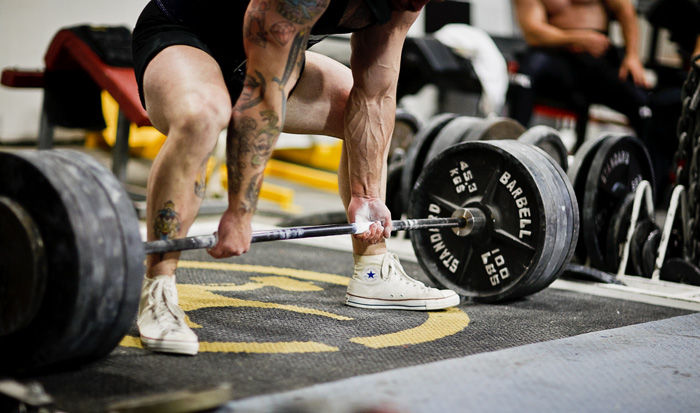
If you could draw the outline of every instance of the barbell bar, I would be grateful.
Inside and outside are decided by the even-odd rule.
[[[318,237],[361,234],[369,229],[371,222],[287,228],[269,230],[253,231],[251,243]],[[393,231],[404,231],[433,228],[457,228],[463,237],[475,229],[482,227],[482,222],[486,219],[482,211],[475,209],[464,211],[464,216],[451,218],[432,218],[401,220],[392,220]],[[144,251],[146,255],[153,254],[162,254],[170,252],[198,249],[207,249],[212,248],[218,243],[218,234],[194,236],[176,239],[159,240],[144,242]]]

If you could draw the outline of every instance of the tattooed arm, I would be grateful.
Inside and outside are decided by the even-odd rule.
[[[384,184],[381,174],[385,168],[390,140],[394,125],[396,105],[396,92],[402,48],[408,30],[418,16],[419,12],[394,11],[390,21],[383,25],[374,25],[353,34],[351,41],[352,52],[351,65],[354,81],[345,113],[345,140],[348,152],[351,199],[348,211],[350,222],[367,221],[381,222],[381,225],[372,225],[371,230],[356,237],[371,243],[379,242],[385,237],[389,237],[391,229],[391,215],[384,203]]]
[[[310,29],[326,8],[330,0],[252,0],[245,15],[243,31],[247,63],[247,73],[243,92],[235,104],[227,138],[227,158],[229,193],[229,204],[221,219],[218,232],[219,238],[217,246],[209,251],[212,256],[219,258],[239,255],[248,251],[252,234],[251,221],[256,208],[264,170],[281,131],[286,111],[287,98],[299,76]]]

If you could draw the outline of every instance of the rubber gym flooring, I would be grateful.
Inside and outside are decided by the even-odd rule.
[[[497,304],[461,304],[458,308],[432,312],[413,312],[355,309],[342,304],[352,262],[349,251],[296,242],[285,241],[253,245],[248,255],[216,262],[203,251],[185,251],[177,277],[181,304],[200,339],[200,353],[193,357],[153,353],[142,349],[135,325],[116,350],[104,359],[76,369],[29,378],[42,384],[61,412],[107,412],[125,404],[175,400],[185,392],[196,394],[225,386],[229,402],[212,411],[327,412],[389,411],[393,412],[486,411],[692,411],[700,404],[700,317],[692,307],[683,309],[579,292],[574,289],[552,287],[522,300]],[[431,283],[405,249],[402,262],[409,275]]]

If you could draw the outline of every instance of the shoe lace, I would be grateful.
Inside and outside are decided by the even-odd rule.
[[[394,253],[388,253],[384,261],[382,274],[388,274],[387,278],[398,277],[403,282],[407,285],[415,288],[426,289],[428,288],[421,282],[410,277],[403,268],[399,261],[398,256]]]
[[[182,309],[181,311],[178,305],[177,293],[174,285],[164,282],[152,289],[151,294],[152,298],[151,305],[153,308],[152,314],[155,321],[163,327],[167,327],[171,330],[177,329],[184,320],[181,316]],[[155,305],[159,301],[164,305]],[[162,300],[157,299],[160,294]]]

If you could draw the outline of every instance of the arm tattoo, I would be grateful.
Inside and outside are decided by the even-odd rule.
[[[278,13],[287,19],[295,23],[303,25],[315,18],[319,14],[324,12],[327,6],[329,0],[279,0],[277,9]]]
[[[252,146],[253,156],[251,160],[251,166],[256,167],[264,164],[273,151],[275,142],[281,131],[278,125],[279,116],[275,111],[271,110],[261,111],[260,114],[267,125],[258,131]]]
[[[259,197],[260,190],[263,182],[262,173],[259,173],[252,177],[245,194],[246,201],[241,202],[241,209],[248,213],[253,213],[256,209]]]
[[[244,84],[240,97],[235,109],[236,111],[241,112],[254,106],[262,102],[266,89],[266,81],[263,75],[258,70],[255,73],[257,79],[251,75],[247,75]]]
[[[254,6],[255,8],[250,11],[248,20],[245,24],[245,36],[252,42],[263,48],[266,47],[267,37],[267,33],[265,30],[265,14],[269,8],[267,1],[261,1]]]
[[[243,178],[243,171],[246,167],[245,157],[252,151],[251,145],[255,138],[255,131],[257,128],[257,123],[252,117],[242,117],[236,124],[230,133],[227,144],[227,168],[228,184],[232,192],[240,192]]]
[[[283,90],[296,67],[300,67],[304,53],[304,48],[308,41],[308,29],[304,29],[297,33],[292,44],[288,57],[282,78],[273,78],[274,82],[278,83],[280,91],[282,92],[282,109],[281,113],[286,114],[286,109],[287,95]]]
[[[286,45],[291,39],[294,35],[295,31],[295,26],[291,23],[287,21],[281,21],[271,26],[270,32],[275,39],[282,45]]]
[[[157,212],[154,221],[154,234],[157,239],[164,240],[175,238],[179,233],[181,226],[181,219],[179,213],[175,212],[175,204],[171,200],[166,202],[163,208]]]

